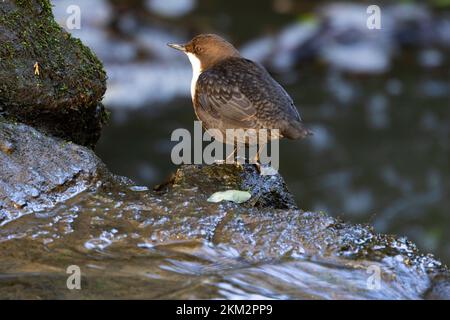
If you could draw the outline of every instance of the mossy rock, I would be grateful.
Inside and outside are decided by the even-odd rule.
[[[0,3],[0,111],[4,116],[33,126],[53,135],[84,145],[93,146],[100,136],[100,130],[106,118],[106,110],[100,102],[106,89],[106,74],[101,63],[89,49],[62,29],[54,20],[49,0],[7,0]],[[35,71],[38,64],[39,74]]]

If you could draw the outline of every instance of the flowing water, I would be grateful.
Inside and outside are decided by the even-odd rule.
[[[417,299],[428,297],[427,289],[433,285],[429,273],[438,272],[442,266],[431,257],[417,255],[417,249],[404,239],[380,238],[362,227],[346,227],[323,215],[293,210],[261,209],[245,208],[239,205],[226,205],[208,204],[204,192],[208,189],[188,188],[182,183],[164,194],[149,192],[146,188],[126,184],[109,186],[107,182],[101,186],[86,191],[52,209],[21,217],[2,225],[0,232],[0,297],[27,299],[91,299],[95,298],[162,299]],[[76,268],[81,272],[80,289],[70,290],[72,269]],[[373,285],[374,271],[380,276]],[[216,186],[211,182],[208,188]]]

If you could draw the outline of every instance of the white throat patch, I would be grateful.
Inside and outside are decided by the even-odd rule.
[[[202,71],[201,68],[201,63],[199,59],[193,54],[189,52],[186,53],[190,61],[192,66],[193,74],[191,82],[191,97],[193,101],[194,99],[194,98],[196,83]]]

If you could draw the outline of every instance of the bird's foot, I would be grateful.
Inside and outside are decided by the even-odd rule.
[[[243,164],[245,164],[245,158],[243,158],[238,156],[237,155],[236,160],[234,163],[236,167],[242,170],[243,170]]]

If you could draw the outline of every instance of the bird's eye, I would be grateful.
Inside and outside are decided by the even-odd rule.
[[[203,52],[203,47],[199,46],[196,47],[196,52],[199,53]]]

